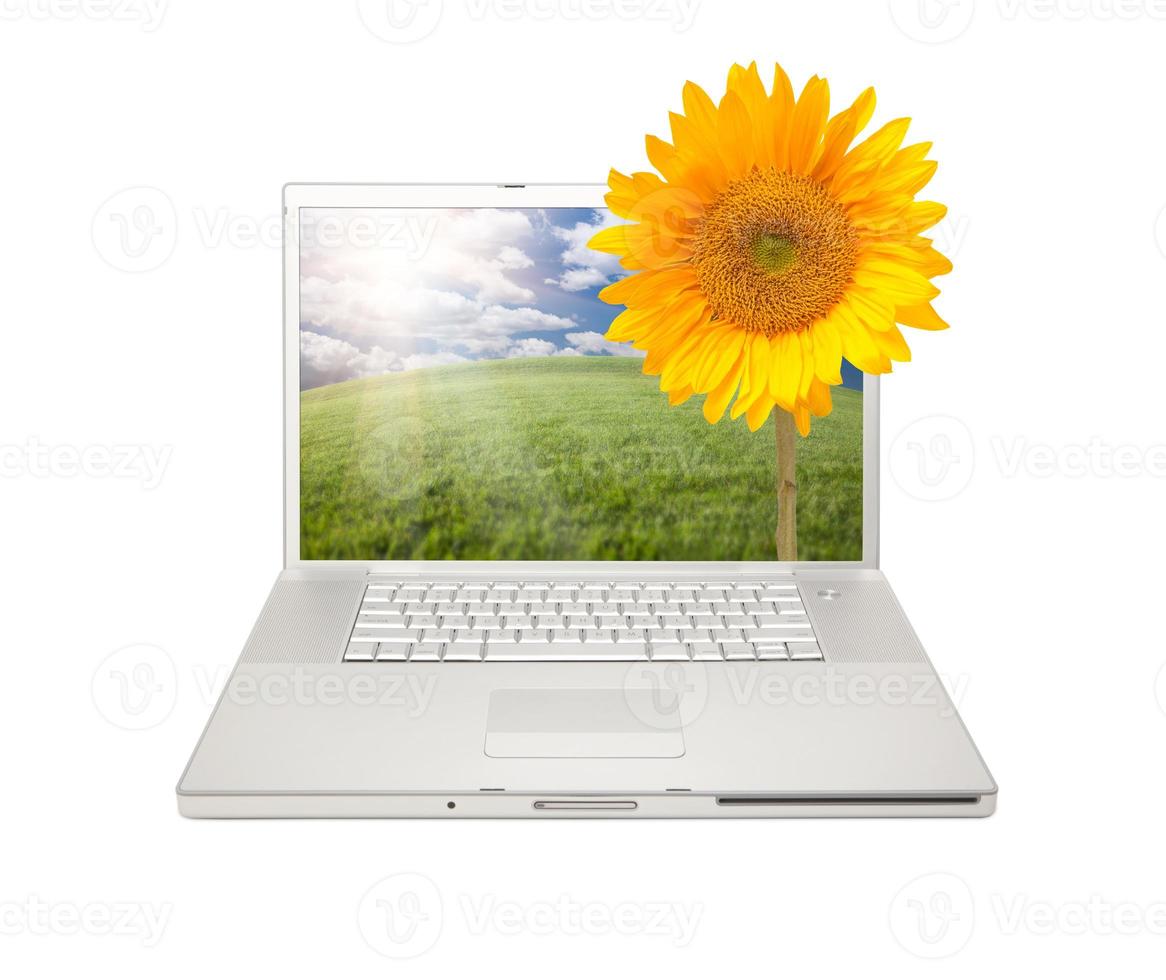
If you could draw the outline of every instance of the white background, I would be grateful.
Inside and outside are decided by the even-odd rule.
[[[172,976],[281,972],[285,976],[639,975],[970,976],[1006,963],[1010,974],[1149,976],[1166,946],[1162,753],[1166,738],[1162,581],[1166,436],[1160,388],[1165,351],[1166,149],[1162,126],[1166,5],[1115,0],[984,0],[767,3],[653,0],[649,11],[578,0],[492,1],[430,0],[402,36],[392,36],[379,3],[281,3],[173,2],[151,12],[137,1],[0,0],[4,200],[0,212],[0,261],[6,294],[0,376],[2,599],[3,842],[0,846],[0,966],[8,975]],[[928,191],[952,207],[938,242],[957,264],[938,304],[952,331],[909,336],[916,357],[884,383],[883,565],[939,669],[961,687],[960,708],[1001,788],[999,812],[987,821],[587,822],[202,822],[177,817],[172,787],[280,565],[280,187],[284,181],[604,180],[608,167],[644,169],[643,133],[662,133],[689,77],[717,94],[731,62],[781,60],[799,86],[813,72],[829,76],[837,107],[872,82],[881,97],[876,122],[911,114],[915,139],[933,139],[941,170]],[[431,914],[394,963],[366,943],[357,912],[370,886],[401,872],[384,893],[415,892]],[[159,694],[141,732],[100,691],[106,657],[131,644],[153,644]],[[66,474],[62,455],[46,474],[35,446],[76,451],[115,447],[169,454],[157,487],[128,476]],[[598,915],[682,908],[700,918],[687,946],[652,929],[573,929],[560,895]],[[140,197],[106,199],[133,186],[162,193],[141,260],[111,245],[112,213],[133,220]],[[104,928],[95,915],[119,909],[167,916],[161,936]],[[532,924],[511,930],[506,909],[521,911]],[[464,905],[495,911],[482,925]]]

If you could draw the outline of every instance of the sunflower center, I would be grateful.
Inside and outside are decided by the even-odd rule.
[[[804,330],[830,311],[842,296],[857,262],[859,239],[843,208],[819,181],[804,175],[768,169],[733,181],[706,211],[693,243],[693,261],[700,285],[716,317],[768,336]]]
[[[754,261],[767,272],[780,273],[787,271],[796,260],[796,249],[793,241],[781,235],[763,231],[757,235],[752,244],[752,252]]]

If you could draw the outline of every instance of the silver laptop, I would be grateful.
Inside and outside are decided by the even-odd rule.
[[[996,785],[878,566],[878,379],[845,370],[831,411],[798,446],[797,562],[776,561],[774,421],[752,434],[741,419],[709,425],[693,402],[671,406],[636,350],[604,336],[618,311],[597,295],[627,272],[587,242],[612,221],[601,185],[301,186],[285,187],[285,550],[283,568],[177,787],[180,813],[194,817],[538,817],[985,816],[995,809]]]

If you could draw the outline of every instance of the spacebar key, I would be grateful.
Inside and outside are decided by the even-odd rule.
[[[648,659],[646,644],[625,643],[575,642],[535,642],[501,643],[487,641],[485,649],[485,661],[534,662],[577,661],[635,661]]]

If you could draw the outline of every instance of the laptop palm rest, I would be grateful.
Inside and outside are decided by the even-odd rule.
[[[484,754],[496,758],[676,758],[684,755],[685,747],[679,717],[673,707],[659,702],[657,693],[649,690],[592,689],[572,690],[555,689],[539,690],[496,690],[490,696]]]

